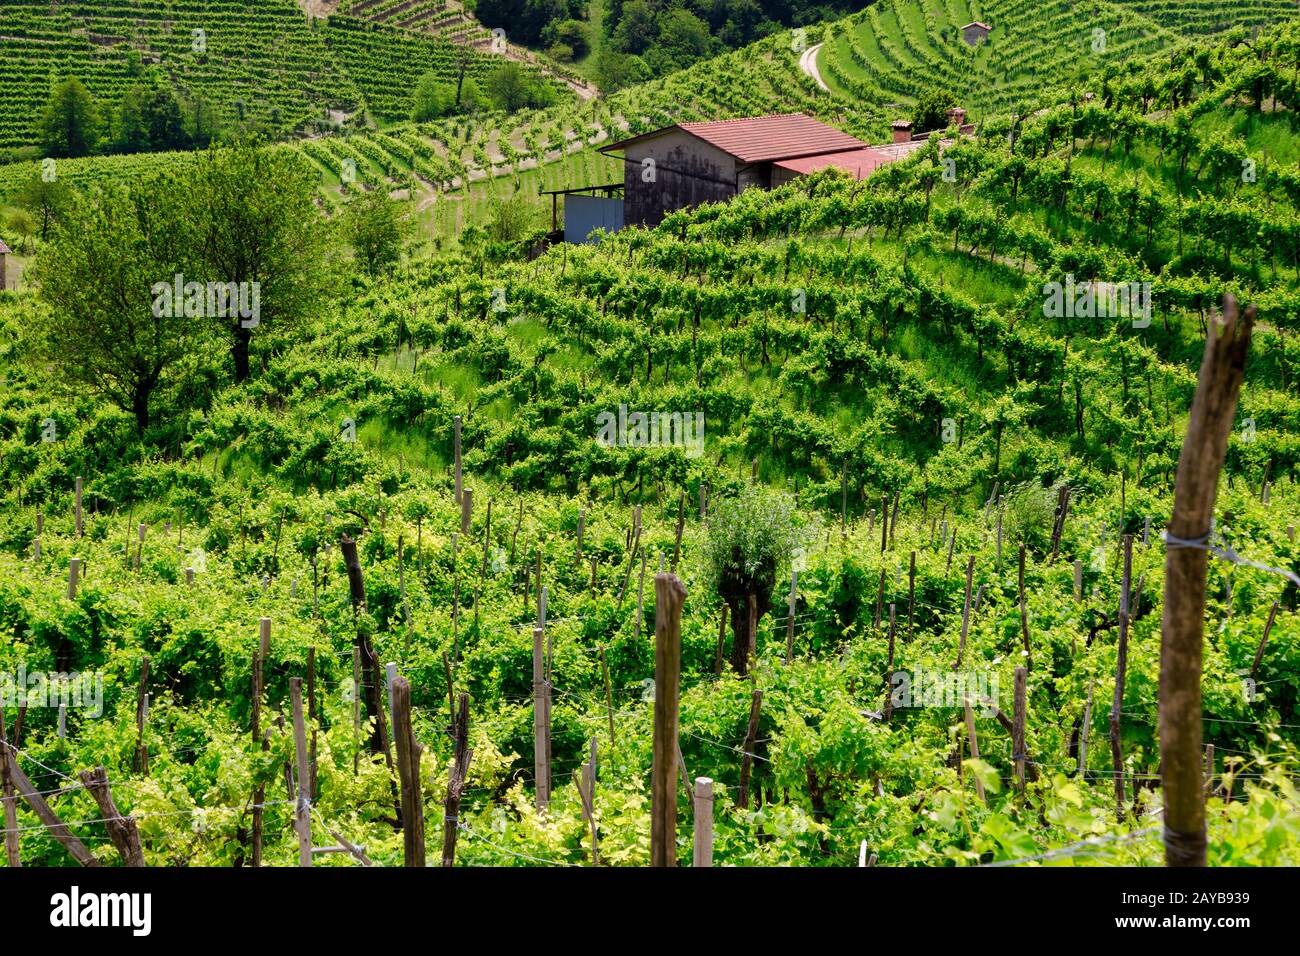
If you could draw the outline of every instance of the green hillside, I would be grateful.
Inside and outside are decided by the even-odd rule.
[[[1161,796],[1157,727],[1166,522],[1208,324],[1228,292],[1259,308],[1216,512],[1216,535],[1262,568],[1210,561],[1202,685],[1211,865],[1299,865],[1300,631],[1296,587],[1274,569],[1300,569],[1300,407],[1295,400],[1300,354],[1300,31],[1294,21],[1251,44],[1211,39],[1162,51],[1121,74],[1084,80],[1031,116],[987,118],[975,137],[940,152],[938,141],[860,184],[831,172],[668,217],[661,226],[528,256],[537,236],[495,237],[484,220],[456,254],[415,260],[372,278],[338,255],[311,260],[339,284],[295,327],[267,322],[251,336],[251,375],[237,384],[222,335],[179,326],[193,341],[156,381],[147,416],[50,345],[47,295],[0,293],[0,624],[0,669],[75,669],[105,674],[105,718],[29,712],[22,749],[54,775],[103,764],[140,825],[150,865],[247,865],[252,794],[266,792],[265,861],[289,866],[299,853],[282,785],[294,738],[265,715],[288,711],[289,680],[314,670],[315,819],[387,866],[403,862],[403,833],[393,825],[395,771],[371,737],[386,661],[410,682],[430,859],[454,816],[457,865],[591,865],[591,833],[576,782],[597,738],[596,826],[602,865],[645,865],[649,855],[656,569],[675,570],[684,583],[680,757],[686,776],[713,778],[716,865],[847,866],[869,851],[881,866],[1159,864]],[[677,89],[682,112],[750,110],[763,89],[727,93],[741,60],[724,57],[709,73],[681,74],[624,101],[624,117]],[[621,410],[704,416],[703,443],[601,443],[600,415]],[[1137,284],[1151,310],[1132,314],[1051,311],[1051,285]],[[470,768],[462,802],[444,804],[454,747],[449,700],[468,693]],[[261,727],[272,726],[268,750],[249,730],[260,617],[272,621]],[[738,604],[715,573],[737,541],[763,584]],[[540,810],[534,713],[549,714],[552,794]],[[23,832],[24,861],[67,864],[65,852],[41,828]],[[90,796],[76,789],[50,797],[66,820],[96,821]],[[1027,669],[1024,748],[1011,745],[1012,686]],[[146,655],[152,701],[139,770],[136,693]],[[353,646],[367,648],[362,728],[353,725]],[[679,790],[677,860],[690,861],[692,802]],[[355,607],[341,550],[356,541],[366,600]],[[1116,711],[1118,765],[1107,738],[1122,633],[1127,671]],[[753,73],[776,85],[789,68],[774,39]],[[453,499],[456,419],[460,417],[467,507]],[[977,682],[928,703],[921,690],[943,677]],[[536,684],[533,627],[544,615],[547,662]],[[752,661],[737,613],[761,607]],[[84,477],[86,535],[74,533],[73,488]],[[917,681],[915,701],[888,695],[898,671]],[[85,561],[81,589],[67,599],[68,560]],[[342,244],[333,221],[320,219],[320,242]],[[390,134],[394,154],[414,144],[406,132]]]
[[[481,75],[501,60],[489,53],[456,46],[444,39],[366,23],[346,17],[309,21],[294,0],[75,0],[55,4],[25,0],[0,0],[0,56],[6,67],[0,79],[0,150],[36,143],[36,125],[55,78],[77,77],[103,104],[115,107],[122,94],[150,68],[160,69],[178,92],[187,97],[202,96],[215,110],[224,127],[252,125],[283,136],[324,121],[327,109],[350,112],[365,104],[378,115],[408,118],[417,79],[426,71],[454,80],[462,55],[470,61],[469,75]]]

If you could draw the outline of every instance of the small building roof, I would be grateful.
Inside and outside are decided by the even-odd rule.
[[[891,128],[900,129],[909,129],[913,126],[912,121],[905,119],[898,119],[891,122]]]
[[[601,152],[621,150],[631,145],[676,129],[687,133],[712,145],[746,164],[771,161],[865,148],[867,144],[837,129],[801,113],[769,115],[708,122],[687,122],[663,128],[602,147]]]
[[[967,24],[966,24],[961,27],[963,31],[969,28],[974,27],[980,28],[986,30],[991,30],[991,26],[985,23],[978,21],[973,21]]]
[[[776,161],[773,166],[801,175],[806,175],[831,166],[846,170],[858,180],[864,179],[881,166],[888,164],[892,159],[878,148],[869,147],[861,149]]]
[[[0,255],[4,255],[11,254],[12,250],[5,244],[3,240],[0,240]]]

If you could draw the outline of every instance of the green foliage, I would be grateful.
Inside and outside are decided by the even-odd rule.
[[[372,190],[352,200],[344,216],[344,230],[359,262],[367,274],[372,277],[389,271],[400,262],[411,228],[409,214],[405,203],[391,199],[383,190]]]
[[[68,78],[56,84],[52,90],[40,122],[40,143],[45,155],[59,158],[85,156],[95,148],[100,134],[100,121],[97,108],[92,96],[77,78]]]

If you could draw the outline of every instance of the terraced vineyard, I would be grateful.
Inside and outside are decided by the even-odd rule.
[[[0,58],[6,67],[0,78],[0,149],[33,144],[36,139],[35,123],[49,94],[51,76],[76,76],[98,99],[114,105],[141,67],[133,66],[128,54],[139,54],[141,66],[159,66],[183,95],[204,95],[226,125],[256,124],[282,136],[312,126],[330,110],[353,112],[363,101],[380,116],[409,117],[415,83],[427,71],[451,80],[458,74],[461,56],[469,58],[469,74],[480,76],[501,60],[488,52],[457,47],[449,41],[342,17],[311,22],[292,0],[74,0],[56,5],[24,0],[0,0]]]
[[[13,759],[99,861],[122,852],[76,771],[103,765],[150,866],[418,865],[442,843],[446,865],[577,866],[685,863],[704,845],[693,814],[711,820],[708,862],[721,865],[908,866],[1158,864],[1169,801],[1160,728],[1181,700],[1162,699],[1162,619],[1172,592],[1163,540],[1209,327],[1227,292],[1258,306],[1213,519],[1218,552],[1209,564],[1198,697],[1192,788],[1207,820],[1208,863],[1224,866],[1300,865],[1300,617],[1297,613],[1300,509],[1300,147],[1296,25],[1246,45],[1183,46],[1013,122],[998,118],[941,154],[938,141],[859,184],[834,171],[666,217],[661,226],[526,258],[536,236],[486,241],[370,279],[330,257],[343,282],[287,335],[268,321],[252,340],[252,373],[237,383],[223,349],[193,348],[159,381],[150,421],[68,379],[71,361],[48,357],[49,302],[33,293],[0,294],[0,620],[0,668],[103,673],[103,717],[37,706],[27,713]],[[699,446],[666,438],[604,440],[602,414],[672,412],[704,418]],[[1106,283],[1148,284],[1150,314],[1052,313],[1052,282],[1103,300]],[[398,128],[360,140],[303,144],[373,168],[415,149],[423,131]],[[23,863],[68,864],[68,845],[21,803],[14,831]],[[714,790],[693,800],[678,778],[708,777]],[[680,672],[680,724],[664,726]]]
[[[886,0],[833,27],[815,62],[829,89],[879,117],[878,107],[905,109],[925,90],[944,90],[953,93],[973,118],[1033,109],[1049,91],[1082,76],[1121,66],[1128,60],[1168,46],[1178,38],[1211,34],[1235,25],[1263,25],[1294,17],[1297,9],[1289,0],[1246,0],[1213,5],[1179,2],[1097,2],[1085,8],[1065,0],[1045,4],[1016,0]],[[963,40],[960,27],[975,20],[991,25],[989,37],[972,47]]]

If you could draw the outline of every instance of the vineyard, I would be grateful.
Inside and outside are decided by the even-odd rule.
[[[350,113],[364,106],[381,116],[408,118],[416,80],[427,71],[453,82],[465,58],[471,75],[481,75],[501,59],[488,52],[455,45],[448,40],[338,16],[323,20],[309,20],[293,0],[180,0],[90,0],[86,2],[36,3],[25,0],[0,0],[0,54],[7,68],[0,80],[0,150],[35,143],[35,126],[50,92],[51,77],[77,77],[97,99],[114,104],[146,68],[160,68],[183,95],[204,97],[225,124],[253,124],[281,137],[311,129],[331,111]]]
[[[973,117],[1031,111],[1061,80],[1121,67],[1124,63],[1168,46],[1172,39],[1267,24],[1294,15],[1294,6],[1284,0],[1219,4],[1099,2],[1083,17],[1072,3],[1034,4],[1013,0],[976,3],[963,0],[887,0],[832,28],[816,62],[829,89],[853,103],[910,104],[924,91],[939,88],[952,92]],[[988,37],[971,47],[963,39],[960,27],[972,21],[986,22],[992,29]]]
[[[1300,34],[1294,21],[1259,35],[1173,44],[1159,27],[1116,31],[1134,65],[1089,80],[941,150],[938,140],[860,183],[832,170],[579,245],[527,256],[535,241],[468,237],[456,251],[371,278],[329,259],[344,281],[305,326],[254,331],[248,380],[230,383],[221,350],[191,350],[140,421],[33,348],[51,308],[37,290],[0,293],[0,477],[0,672],[74,672],[102,677],[102,716],[87,708],[0,705],[23,799],[9,798],[8,857],[25,865],[114,864],[136,853],[146,866],[646,866],[1005,866],[1159,865],[1162,861],[1162,616],[1168,628],[1171,554],[1207,556],[1196,788],[1203,795],[1211,866],[1300,865],[1299,405],[1300,341]],[[569,113],[554,109],[485,128],[451,121],[278,146],[278,153],[358,194],[340,175],[347,159],[372,186],[414,175],[438,184],[532,154],[531,183],[570,158]],[[771,104],[825,104],[783,36],[590,107],[580,137]],[[1254,307],[1210,541],[1177,529],[1172,509],[1207,341],[1234,300]],[[902,6],[881,4],[826,49],[896,51]],[[1037,85],[1013,67],[986,83],[994,112]],[[998,12],[969,10],[990,21],[1009,64],[1051,63],[999,32]],[[1097,305],[1119,284],[1137,290],[1121,313]],[[91,774],[105,767],[113,813]],[[456,220],[478,225],[490,204]]]

